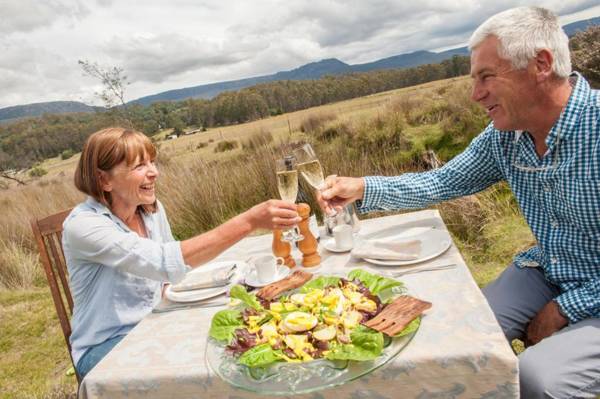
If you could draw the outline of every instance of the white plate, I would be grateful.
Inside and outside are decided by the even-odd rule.
[[[255,287],[263,287],[270,284],[280,280],[286,277],[290,274],[290,268],[284,265],[278,266],[277,274],[273,280],[265,283],[258,280],[255,269],[252,269],[245,278],[245,283],[250,286]]]
[[[352,247],[346,248],[338,248],[336,245],[335,239],[332,238],[327,240],[322,243],[323,247],[329,251],[339,253],[347,252],[352,250]]]
[[[369,235],[368,239],[377,239],[383,241],[393,241],[398,240],[417,239],[421,241],[421,253],[419,258],[411,260],[384,260],[365,258],[364,260],[370,263],[382,266],[397,266],[410,265],[423,262],[434,258],[444,253],[450,246],[452,241],[447,231],[434,229],[427,229],[421,230],[417,235],[406,235],[402,226],[396,226],[396,229],[388,229],[376,234]]]
[[[217,296],[227,292],[231,286],[239,282],[243,277],[249,266],[244,261],[233,261],[219,261],[210,263],[199,267],[188,272],[188,276],[192,274],[196,271],[200,272],[201,271],[216,270],[220,268],[229,267],[235,263],[237,266],[235,273],[228,285],[217,287],[178,292],[172,290],[170,285],[166,288],[165,293],[166,298],[174,302],[194,302],[199,301]]]

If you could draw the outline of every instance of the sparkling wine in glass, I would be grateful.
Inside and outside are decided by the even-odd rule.
[[[291,203],[295,203],[298,191],[298,174],[295,163],[294,158],[290,156],[283,158],[276,161],[276,173],[278,189],[281,199]],[[296,227],[294,227],[282,232],[282,240],[288,242],[294,242],[304,240],[303,236],[299,234]]]
[[[316,190],[320,191],[325,189],[325,182],[323,170],[314,150],[310,144],[306,144],[301,147],[294,150],[293,153],[298,163],[297,166],[303,178]],[[329,218],[335,217],[338,212],[333,208],[330,213],[325,216],[325,223],[329,222]]]
[[[306,144],[295,150],[294,153],[298,163],[297,167],[303,177],[314,189],[319,190],[323,188],[325,179],[322,167],[311,145],[310,144]]]

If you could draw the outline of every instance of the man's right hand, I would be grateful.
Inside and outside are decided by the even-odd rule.
[[[317,192],[317,199],[320,206],[326,214],[330,214],[334,212],[334,209],[339,209],[347,204],[363,198],[365,186],[365,182],[363,178],[344,177],[339,177],[335,175],[331,175],[325,179],[324,188]]]

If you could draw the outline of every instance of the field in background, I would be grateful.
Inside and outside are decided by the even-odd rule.
[[[425,150],[433,150],[442,161],[447,161],[463,149],[487,122],[484,112],[469,100],[469,82],[467,78],[457,78],[379,94],[296,112],[240,125],[218,128],[168,141],[159,141],[159,163],[162,175],[158,184],[159,198],[165,204],[175,236],[183,239],[211,228],[258,202],[277,196],[272,161],[287,152],[296,142],[305,141],[314,144],[327,174],[359,176],[373,174],[391,175],[428,169],[432,164],[422,157]],[[24,186],[13,186],[8,190],[0,190],[3,223],[0,227],[0,348],[0,397],[63,395],[74,390],[74,377],[65,377],[69,361],[52,303],[37,258],[28,223],[29,218],[48,215],[73,206],[83,198],[74,188],[71,181],[77,155],[65,161],[49,160],[41,165],[50,173]],[[499,185],[478,195],[455,200],[437,206],[480,287],[490,281],[508,264],[515,252],[533,244],[533,239],[507,187]]]

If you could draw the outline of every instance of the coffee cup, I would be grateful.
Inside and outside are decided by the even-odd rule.
[[[336,246],[339,249],[351,249],[354,243],[353,236],[353,229],[351,225],[345,224],[334,226],[333,230],[333,234]]]
[[[266,254],[264,255],[260,255],[252,258],[251,263],[256,271],[256,275],[259,282],[263,283],[267,283],[272,281],[276,278],[278,271],[278,267],[284,264],[284,259],[280,257],[276,257],[270,254]]]

